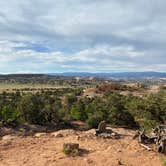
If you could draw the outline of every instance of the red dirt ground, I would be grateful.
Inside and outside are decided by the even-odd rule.
[[[139,145],[137,139],[133,140],[132,138],[136,131],[119,128],[113,130],[123,135],[124,137],[120,139],[107,139],[97,138],[91,134],[95,131],[93,129],[89,131],[62,130],[52,133],[47,133],[41,136],[38,133],[38,137],[26,136],[28,137],[20,137],[6,138],[6,140],[0,139],[0,166],[115,166],[119,165],[132,166],[162,166],[161,158],[164,156],[158,154],[154,151],[148,151]],[[62,151],[63,143],[69,143],[67,142],[79,143],[80,147],[83,151],[82,155],[77,157],[69,157],[65,155]],[[56,137],[57,133],[61,133],[64,137]]]

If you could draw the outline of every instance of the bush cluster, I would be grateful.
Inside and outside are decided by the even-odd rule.
[[[39,125],[56,124],[62,122],[68,123],[72,120],[80,120],[85,122],[91,127],[97,127],[98,123],[102,120],[104,120],[110,124],[119,126],[136,127],[144,128],[148,130],[149,129],[160,123],[164,123],[166,116],[166,92],[163,91],[156,94],[149,95],[142,98],[131,96],[123,96],[117,93],[113,92],[105,93],[104,96],[100,97],[89,98],[85,97],[80,97],[80,91],[76,90],[71,91],[73,92],[67,93],[63,92],[63,96],[59,95],[55,92],[47,91],[35,93],[31,93],[21,94],[19,92],[15,93],[4,93],[0,95],[0,121],[1,125],[16,125],[20,123],[41,124]]]

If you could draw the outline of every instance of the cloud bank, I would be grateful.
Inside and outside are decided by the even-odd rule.
[[[165,45],[166,41],[166,1],[162,0],[149,0],[145,1],[141,0],[137,1],[129,0],[76,0],[30,0],[24,1],[18,0],[6,1],[0,2],[1,9],[0,14],[0,73],[23,73],[27,72],[46,73],[76,71],[100,72],[125,71],[162,71],[166,72],[166,49]]]

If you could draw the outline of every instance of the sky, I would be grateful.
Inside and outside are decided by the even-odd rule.
[[[151,71],[166,72],[166,1],[164,0],[107,0],[23,0],[0,0],[0,4],[1,8],[0,13],[0,73],[44,73],[79,72],[124,72]]]

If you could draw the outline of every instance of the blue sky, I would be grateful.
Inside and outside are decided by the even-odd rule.
[[[0,73],[46,73],[69,72],[115,72],[138,71],[159,71],[166,72],[166,0],[141,0],[137,1],[129,0],[25,0],[0,0],[0,4],[1,8],[0,13]]]

